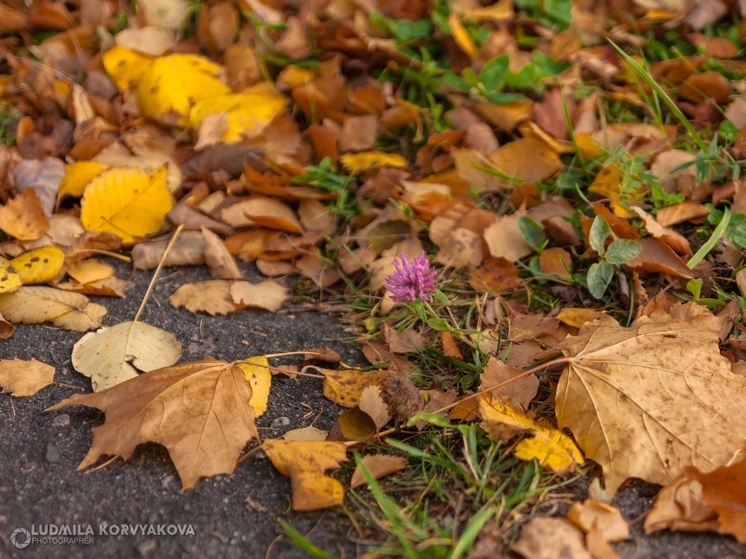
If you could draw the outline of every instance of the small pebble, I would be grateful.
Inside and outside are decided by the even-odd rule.
[[[70,425],[70,416],[67,414],[61,414],[57,416],[52,420],[52,425],[56,427],[62,427]]]
[[[289,418],[284,416],[282,416],[273,420],[271,424],[271,428],[276,429],[277,429],[288,426],[291,422]]]
[[[53,463],[59,461],[60,455],[58,447],[53,443],[47,443],[46,450],[45,458],[47,462]]]

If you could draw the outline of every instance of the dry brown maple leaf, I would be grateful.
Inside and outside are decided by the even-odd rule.
[[[746,378],[732,373],[728,360],[720,355],[718,344],[719,319],[694,303],[672,308],[670,314],[658,312],[638,319],[629,328],[607,323],[590,323],[582,328],[577,336],[568,337],[559,347],[571,361],[558,383],[556,412],[560,427],[569,427],[586,455],[603,466],[606,490],[613,494],[627,478],[636,477],[653,483],[666,484],[686,466],[695,466],[705,473],[727,463],[746,440]]]
[[[250,386],[241,370],[235,364],[211,359],[188,363],[149,372],[97,393],[73,396],[47,409],[51,411],[72,405],[83,405],[100,409],[107,415],[104,425],[93,428],[93,445],[77,470],[91,466],[102,456],[121,456],[124,460],[129,459],[138,445],[147,442],[158,442],[167,448],[180,477],[184,490],[191,488],[200,478],[232,473],[245,444],[258,436],[254,421],[254,410],[249,404],[252,392]]]

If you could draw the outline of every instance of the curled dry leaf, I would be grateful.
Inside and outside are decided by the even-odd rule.
[[[4,360],[0,361],[0,385],[5,393],[9,393],[14,396],[19,397],[24,397],[31,396],[52,383],[55,369],[51,366],[33,359],[29,361],[24,361],[16,358],[12,360]]]
[[[611,322],[586,324],[576,336],[570,336],[558,346],[570,361],[559,382],[556,398],[556,411],[559,425],[570,429],[579,445],[587,455],[603,467],[606,490],[613,494],[627,478],[636,477],[652,483],[667,484],[686,466],[695,466],[707,472],[727,463],[746,438],[746,378],[732,373],[729,361],[720,355],[718,340],[721,320],[694,303],[672,307],[670,314],[659,312],[639,318],[628,329]]]
[[[179,266],[200,265],[205,263],[205,246],[203,234],[198,231],[184,231],[176,240],[163,263],[164,266]],[[156,268],[163,258],[169,239],[160,239],[155,241],[137,244],[132,250],[133,263],[136,268],[144,270]]]
[[[616,542],[630,539],[630,529],[628,523],[623,517],[620,510],[608,504],[588,499],[582,503],[574,503],[568,512],[567,516],[570,521],[586,533],[590,532],[594,527],[600,531],[605,541],[610,542]]]
[[[91,378],[94,393],[106,389],[138,376],[138,372],[146,372],[173,365],[181,355],[181,344],[173,334],[142,322],[133,322],[129,321],[83,336],[74,346],[72,356],[72,364],[77,371]]]
[[[263,448],[277,470],[283,475],[290,478],[292,483],[292,508],[296,511],[310,511],[342,505],[344,498],[344,488],[339,481],[326,475],[327,470],[338,468],[340,463],[347,460],[346,454],[347,448],[344,443],[320,441],[311,442],[299,441],[286,441],[274,439],[263,442]]]
[[[693,467],[686,468],[680,475],[660,491],[653,507],[646,518],[644,531],[648,534],[664,528],[687,531],[713,531],[734,536],[741,543],[746,543],[746,461],[742,460],[731,465],[718,468],[710,473],[703,473]]]
[[[205,253],[205,261],[211,271],[213,277],[220,279],[245,279],[232,256],[228,251],[222,239],[212,231],[203,226],[202,233],[204,239]]]
[[[0,229],[10,236],[20,241],[33,241],[38,239],[49,230],[49,221],[42,208],[40,200],[33,188],[28,188],[23,193],[9,201],[5,205],[0,207]]]
[[[255,426],[253,409],[249,404],[251,389],[242,372],[232,363],[211,359],[155,370],[94,394],[75,395],[47,409],[51,411],[75,404],[98,408],[107,415],[104,425],[93,428],[93,443],[88,453],[79,466],[78,471],[91,466],[103,456],[119,456],[126,460],[130,458],[138,445],[148,442],[156,442],[166,447],[179,475],[184,490],[193,487],[200,478],[233,473],[240,454],[248,442],[259,437]]]
[[[399,456],[383,454],[376,454],[374,455],[367,455],[362,458],[362,463],[368,470],[374,479],[379,479],[402,470],[407,466],[408,462],[406,458]],[[350,488],[353,489],[362,485],[366,482],[361,470],[359,463],[353,473],[350,483]]]

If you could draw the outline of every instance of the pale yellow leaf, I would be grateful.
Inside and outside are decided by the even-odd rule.
[[[183,307],[192,312],[205,312],[213,316],[229,314],[243,308],[233,302],[230,292],[232,281],[218,279],[186,284],[177,289],[169,298],[171,305],[177,308]]]
[[[234,303],[239,306],[251,307],[264,309],[273,312],[280,310],[284,305],[285,301],[289,298],[289,290],[284,286],[275,280],[269,279],[255,284],[247,281],[235,281],[230,288],[230,295]]]
[[[85,335],[74,346],[72,356],[73,367],[82,374],[91,378],[94,392],[107,389],[135,377],[141,372],[146,372],[172,365],[177,361],[181,353],[181,344],[173,334],[142,322],[133,322],[129,321]]]
[[[67,272],[70,277],[82,284],[95,282],[109,278],[114,275],[115,271],[114,266],[96,259],[87,259],[73,265]]]
[[[107,313],[104,307],[90,303],[85,296],[48,287],[36,286],[32,287],[24,286],[11,293],[0,294],[0,312],[10,323],[37,324],[60,319],[58,326],[65,328],[65,324],[72,321],[74,331],[83,331],[101,326],[98,321]],[[62,318],[66,314],[71,312],[75,314]],[[77,313],[84,313],[88,318],[82,317]],[[92,307],[90,316],[88,312],[88,307]]]
[[[16,358],[12,360],[4,360],[0,361],[0,385],[3,389],[3,391],[17,397],[22,397],[31,396],[43,388],[53,383],[53,378],[55,371],[54,367],[35,360],[25,361]]]

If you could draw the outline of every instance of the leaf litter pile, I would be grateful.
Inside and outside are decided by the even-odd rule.
[[[632,478],[663,486],[643,525],[647,534],[664,529],[719,532],[746,544],[746,337],[741,309],[746,303],[746,184],[740,176],[746,159],[745,3],[720,0],[485,0],[235,0],[39,1],[3,0],[0,9],[0,338],[12,337],[15,324],[42,324],[84,333],[73,349],[72,366],[90,379],[93,393],[69,397],[48,410],[82,404],[106,413],[80,469],[111,457],[129,458],[138,444],[156,441],[167,448],[186,490],[203,478],[233,472],[241,460],[260,449],[292,483],[292,507],[299,512],[343,506],[362,538],[379,541],[368,556],[493,557],[509,549],[525,557],[616,557],[609,543],[630,539],[630,527],[610,500]],[[174,335],[139,320],[108,321],[105,297],[123,297],[129,279],[116,277],[111,258],[132,262],[133,270],[206,264],[215,279],[183,286],[170,296],[170,305],[195,313],[277,312],[296,303],[345,312],[370,367],[348,367],[328,348],[308,353],[303,367],[273,367],[268,356],[180,363],[181,345]],[[262,441],[253,421],[266,410],[274,374],[317,376],[324,395],[343,410],[329,433],[310,425]],[[0,360],[0,386],[14,397],[29,397],[53,382],[54,368],[34,360]],[[564,518],[545,516],[557,502],[552,493],[582,476],[593,482]],[[238,264],[252,263],[267,279],[250,283]],[[288,526],[287,531],[304,548],[320,553]]]

